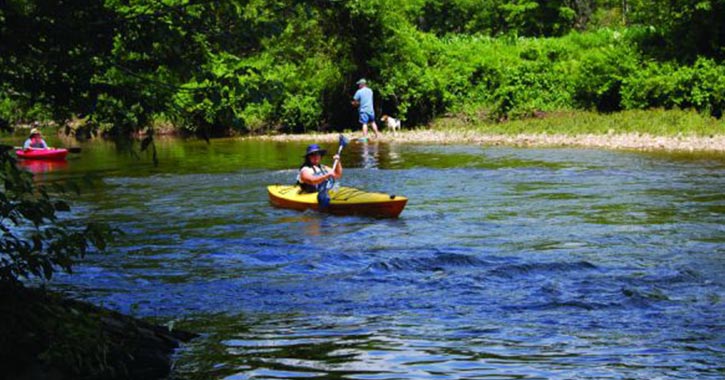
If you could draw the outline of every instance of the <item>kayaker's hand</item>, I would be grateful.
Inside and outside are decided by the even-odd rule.
[[[336,161],[340,160],[340,156],[337,154],[336,153],[333,157],[334,160]]]

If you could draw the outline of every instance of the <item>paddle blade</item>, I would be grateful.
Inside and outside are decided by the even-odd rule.
[[[343,148],[347,145],[348,145],[349,141],[344,135],[340,134],[339,137],[339,143],[340,147],[344,147]]]
[[[317,197],[319,209],[323,210],[329,206],[331,200],[329,194],[329,190],[333,188],[335,184],[335,180],[331,178],[321,185],[319,189]]]
[[[318,203],[318,207],[321,211],[322,210],[326,208],[330,205],[330,199],[329,194],[327,189],[322,189],[324,190],[319,191],[317,197]]]

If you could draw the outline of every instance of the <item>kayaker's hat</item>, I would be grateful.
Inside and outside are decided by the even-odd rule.
[[[360,79],[355,83],[358,85],[360,85],[367,84],[367,83],[366,79],[362,78]]]
[[[30,136],[37,135],[42,135],[42,134],[38,128],[32,128],[30,132]]]
[[[317,144],[312,144],[307,147],[305,157],[308,157],[309,155],[317,153],[323,156],[325,155],[327,151],[325,149],[321,149],[319,145]]]

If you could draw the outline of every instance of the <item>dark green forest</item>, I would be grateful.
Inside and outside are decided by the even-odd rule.
[[[376,112],[396,115],[408,125],[422,125],[442,115],[466,115],[498,121],[523,118],[542,112],[566,110],[593,110],[605,112],[633,109],[664,108],[692,109],[720,118],[725,107],[725,0],[639,0],[635,1],[583,0],[384,0],[277,0],[263,1],[153,0],[142,1],[106,0],[74,1],[46,0],[6,0],[0,11],[0,118],[9,125],[40,119],[61,121],[73,119],[108,134],[124,134],[162,123],[190,132],[209,136],[228,133],[304,132],[314,130],[339,130],[355,127],[356,116],[349,103],[357,78],[366,77],[376,92]]]

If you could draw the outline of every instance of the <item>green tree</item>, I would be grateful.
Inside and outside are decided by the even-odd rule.
[[[629,0],[627,18],[630,24],[650,27],[650,32],[640,43],[641,47],[649,54],[665,59],[675,59],[689,63],[694,62],[699,55],[720,60],[725,59],[725,16],[725,0]]]
[[[224,1],[153,0],[95,0],[69,3],[50,0],[8,0],[0,12],[0,117],[17,121],[16,113],[28,115],[51,113],[56,120],[79,117],[117,140],[153,124],[154,120],[167,120],[191,133],[208,136],[229,132],[253,133],[277,130],[299,132],[314,129],[341,129],[356,125],[355,113],[348,103],[358,77],[367,77],[376,89],[378,111],[393,113],[415,125],[449,111],[483,105],[504,118],[558,106],[620,110],[622,84],[630,73],[646,66],[644,57],[692,65],[704,56],[719,65],[723,57],[725,0],[553,0],[385,0],[320,0]],[[568,37],[591,26],[615,27],[626,41],[600,37],[612,30],[588,31],[588,36]],[[560,42],[547,42],[534,46],[526,41],[561,36]],[[611,46],[598,45],[599,53],[585,45],[609,40]],[[508,67],[498,68],[493,61],[505,62]],[[708,94],[697,99],[718,99]],[[630,104],[651,104],[633,100]],[[681,104],[702,104],[700,100]],[[452,47],[467,54],[451,52]]]
[[[104,7],[103,1],[73,2],[67,3],[49,0],[24,1],[20,0],[8,0],[0,10],[0,81],[7,97],[11,97],[18,104],[28,108],[37,103],[48,105],[56,117],[61,119],[75,113],[86,114],[92,112],[99,87],[91,82],[96,71],[108,60],[114,34],[115,16]]]

